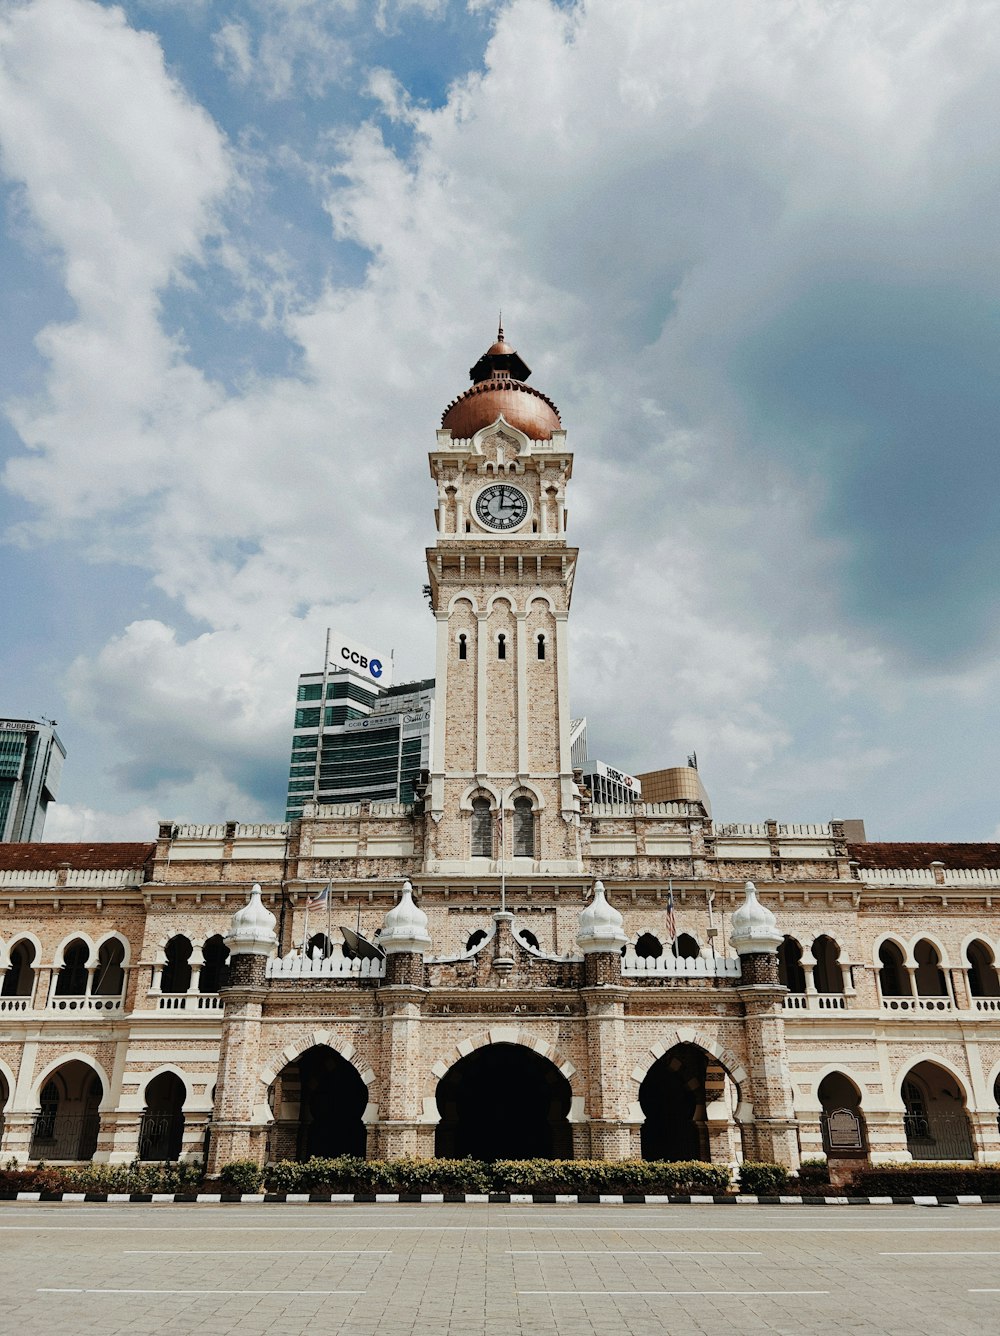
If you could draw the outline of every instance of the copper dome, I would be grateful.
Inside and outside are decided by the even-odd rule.
[[[481,429],[491,425],[502,415],[507,422],[534,440],[550,439],[554,431],[562,429],[557,408],[547,396],[525,383],[531,370],[513,348],[506,343],[501,325],[496,341],[469,371],[474,384],[448,406],[442,417],[442,427],[450,430],[456,439],[468,439]]]

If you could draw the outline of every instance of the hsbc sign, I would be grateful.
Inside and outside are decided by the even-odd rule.
[[[392,681],[392,658],[346,638],[331,635],[329,667],[333,669],[345,670],[381,686],[390,686]]]
[[[619,785],[633,793],[637,798],[641,796],[641,783],[637,778],[597,760],[594,765],[595,772],[614,784]]]

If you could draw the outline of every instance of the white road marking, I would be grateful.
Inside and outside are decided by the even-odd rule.
[[[994,1251],[938,1250],[940,1251],[908,1251],[880,1252],[880,1256],[888,1257],[959,1256],[994,1257],[1000,1256],[1000,1252]]]
[[[172,1296],[187,1295],[244,1295],[282,1297],[282,1298],[345,1295],[364,1295],[366,1290],[348,1290],[344,1289],[324,1290],[184,1289],[122,1288],[96,1287],[94,1288],[38,1288],[35,1293],[60,1294],[114,1295],[168,1295]]]
[[[715,1257],[761,1256],[761,1252],[755,1251],[717,1250],[709,1251],[674,1250],[536,1250],[507,1250],[509,1255],[516,1256],[624,1256],[633,1257],[650,1256]]]
[[[642,1297],[658,1296],[669,1297],[747,1297],[810,1296],[828,1295],[831,1291],[823,1290],[797,1290],[775,1291],[743,1290],[688,1290],[684,1291],[652,1290],[519,1290],[517,1294],[527,1296],[569,1296],[592,1297],[598,1296],[625,1297],[633,1296]]]
[[[124,1250],[122,1255],[189,1256],[214,1255],[218,1256],[271,1255],[357,1256],[384,1256],[391,1255],[391,1250],[367,1249],[356,1249],[348,1250],[326,1249],[301,1250],[297,1249],[248,1249],[244,1250],[228,1249],[209,1250],[205,1249],[175,1250],[169,1249],[155,1249],[151,1250]]]
[[[660,1226],[652,1225],[620,1226],[606,1222],[599,1226],[567,1225],[392,1225],[370,1225],[318,1223],[314,1225],[286,1226],[272,1224],[250,1225],[225,1225],[226,1233],[251,1232],[273,1234],[306,1232],[390,1233],[417,1232],[575,1233],[628,1234],[634,1233],[701,1234],[801,1234],[805,1226],[812,1234],[931,1233],[939,1236],[968,1233],[1000,1233],[1000,1225],[960,1226],[820,1226],[810,1221],[808,1227],[801,1221],[795,1226]],[[140,1232],[219,1233],[218,1220],[214,1224],[165,1226],[107,1225],[0,1225],[0,1232]]]

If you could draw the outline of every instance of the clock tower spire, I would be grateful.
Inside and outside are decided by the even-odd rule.
[[[567,875],[579,871],[579,792],[572,776],[568,693],[567,624],[577,552],[566,540],[566,488],[573,466],[557,408],[548,397],[527,383],[531,369],[504,337],[502,323],[496,340],[470,369],[471,386],[446,408],[429,465],[437,488],[437,542],[426,552],[432,609],[437,619],[436,678],[437,708],[427,809],[426,871],[450,875],[490,873],[503,862],[510,874]]]

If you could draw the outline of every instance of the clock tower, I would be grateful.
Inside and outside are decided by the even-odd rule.
[[[426,872],[448,875],[490,874],[503,865],[511,875],[567,875],[580,872],[579,827],[580,797],[570,765],[567,624],[577,553],[566,541],[566,489],[573,463],[555,404],[527,383],[531,370],[506,340],[501,326],[497,340],[470,370],[472,386],[446,409],[429,465],[437,488],[437,542],[426,552],[431,604],[437,620],[435,729],[427,794]]]

